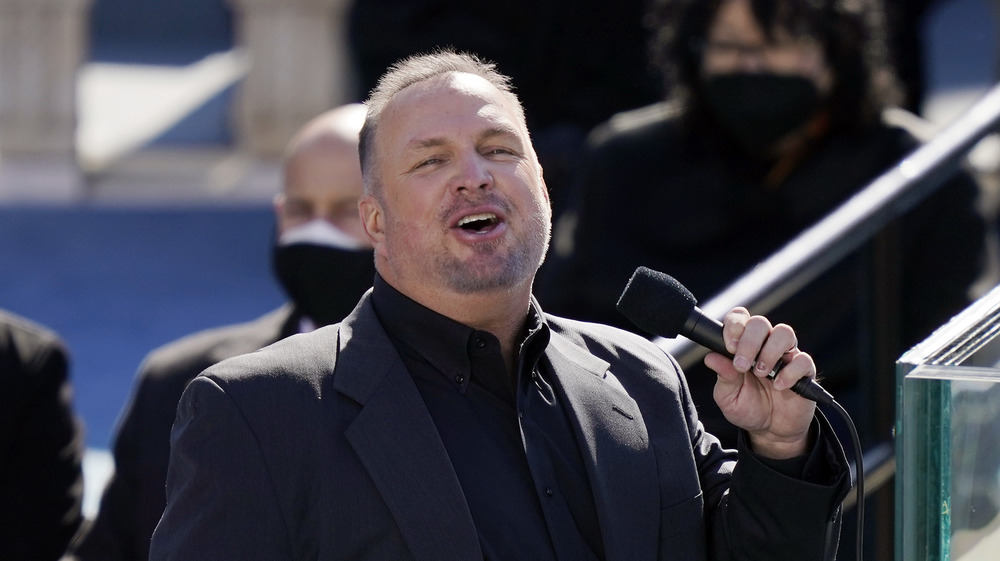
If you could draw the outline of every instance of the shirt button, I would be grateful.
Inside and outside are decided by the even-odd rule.
[[[481,337],[476,337],[474,343],[477,348],[483,348],[487,345],[486,344],[485,340]]]
[[[552,489],[547,487],[544,491],[547,497],[552,497],[554,493]]]
[[[461,384],[465,381],[465,377],[462,375],[460,374],[455,376],[455,382],[459,384]]]

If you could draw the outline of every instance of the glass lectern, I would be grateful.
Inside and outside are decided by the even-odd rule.
[[[896,439],[897,461],[896,494],[896,561],[995,561],[1000,559],[1000,336],[1000,290],[998,286],[900,358],[897,364],[897,400]]]

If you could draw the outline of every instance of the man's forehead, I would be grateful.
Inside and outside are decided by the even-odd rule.
[[[397,93],[386,107],[385,113],[390,114],[404,115],[416,110],[444,102],[442,98],[461,96],[482,101],[483,107],[493,106],[482,111],[496,115],[510,111],[512,117],[515,113],[509,98],[495,86],[480,76],[459,72],[450,72],[411,85]]]
[[[460,131],[478,136],[494,136],[498,134],[525,137],[527,133],[522,122],[507,96],[486,80],[476,75],[455,72],[434,77],[412,85],[399,92],[386,107],[383,113],[378,142],[386,149],[393,145],[404,150],[417,150],[446,143],[451,136]]]

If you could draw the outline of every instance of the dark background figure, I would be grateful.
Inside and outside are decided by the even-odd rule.
[[[390,64],[410,55],[445,46],[474,53],[495,63],[512,77],[522,102],[551,195],[556,217],[574,199],[568,174],[575,165],[582,139],[591,128],[617,112],[651,103],[661,96],[660,81],[647,60],[647,33],[642,21],[648,0],[515,0],[499,6],[480,0],[356,0],[349,18],[350,43],[363,98]]]
[[[0,393],[0,559],[7,561],[48,561],[57,560],[82,522],[81,506],[83,489],[81,465],[83,454],[82,426],[73,412],[68,353],[62,340],[54,332],[19,316],[0,310],[0,382],[4,390]]]
[[[933,5],[941,3],[937,0],[884,0],[887,28],[887,43],[889,59],[895,70],[904,94],[902,106],[915,114],[920,114],[927,92],[926,64],[927,58],[926,47],[924,35],[925,17]]]
[[[573,236],[564,235],[572,228],[556,228],[555,259],[540,287],[540,299],[557,313],[636,329],[613,307],[633,270],[641,264],[674,276],[705,301],[900,160],[919,144],[905,129],[885,123],[886,112],[899,98],[883,50],[869,46],[884,41],[874,3],[725,0],[708,2],[658,2],[654,12],[660,28],[651,46],[672,87],[671,100],[614,117],[591,134],[585,164],[581,170],[582,200],[564,222],[576,222]],[[811,285],[802,295],[772,313],[774,319],[796,325],[802,342],[811,348],[828,388],[856,413],[867,443],[889,437],[890,425],[871,427],[872,411],[894,407],[891,395],[881,395],[877,403],[864,403],[863,394],[872,372],[892,376],[891,360],[967,304],[969,287],[980,273],[985,227],[975,208],[979,187],[967,173],[956,173],[944,188]],[[706,425],[719,431],[728,444],[735,442],[711,402],[713,376],[694,367],[690,379]],[[751,25],[722,26],[717,15],[736,6]],[[892,325],[873,320],[874,303],[892,306]],[[889,354],[876,357],[873,341],[888,337]],[[743,228],[749,222],[760,226],[749,236]],[[723,65],[707,74],[705,64]]]
[[[338,321],[350,311],[375,277],[372,250],[360,224],[357,203],[363,190],[356,138],[364,119],[364,106],[354,103],[327,112],[305,125],[287,148],[282,189],[275,201],[276,234],[273,252],[274,273],[291,299],[289,303],[254,321],[202,331],[154,350],[144,360],[136,376],[133,391],[114,438],[115,471],[104,492],[96,520],[75,539],[65,561],[143,561],[148,558],[150,536],[164,508],[166,475],[170,449],[169,437],[180,395],[189,381],[206,368],[226,358],[256,350],[285,337]]]

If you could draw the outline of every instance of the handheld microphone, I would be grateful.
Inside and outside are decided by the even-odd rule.
[[[650,333],[669,338],[683,335],[699,345],[729,357],[733,356],[726,348],[723,337],[723,325],[718,321],[705,315],[697,306],[697,301],[691,292],[673,277],[646,267],[639,267],[632,275],[617,304],[617,309],[638,327]],[[803,376],[790,389],[802,397],[819,403],[830,404],[835,398],[811,378]],[[767,378],[773,379],[784,365],[780,360]]]

